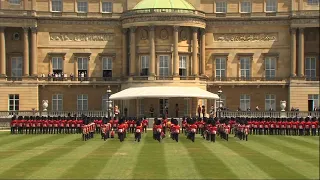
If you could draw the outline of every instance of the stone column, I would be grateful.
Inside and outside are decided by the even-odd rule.
[[[122,29],[122,76],[124,76],[124,78],[127,74],[127,36],[126,38],[127,33],[127,29]]]
[[[33,27],[32,29],[31,27],[31,33],[32,31],[31,37],[32,35],[31,40],[31,55],[32,59],[31,62],[32,76],[37,76],[37,67],[38,69],[37,64],[37,28]]]
[[[304,77],[304,30],[303,28],[299,28],[299,48],[298,65],[298,73],[300,77]]]
[[[155,50],[155,38],[154,40],[155,34],[155,28],[154,26],[150,26],[149,28],[149,32],[150,54],[149,71],[149,75],[151,76],[155,76],[155,61],[156,57]]]
[[[129,62],[130,68],[130,76],[134,76],[136,73],[136,55],[135,34],[136,27],[131,27],[130,30],[130,64]]]
[[[173,48],[173,61],[174,67],[173,72],[173,76],[179,76],[179,58],[178,49],[178,45],[179,37],[178,39],[179,33],[179,28],[178,26],[174,26],[173,29],[174,40],[173,45],[174,43]]]
[[[5,29],[4,27],[0,27],[0,76],[6,76],[6,58],[5,41],[5,34],[4,29]]]
[[[205,29],[201,29],[201,75],[205,75]]]
[[[23,60],[24,64],[23,62],[23,66],[24,72],[23,70],[24,76],[29,76],[29,43],[28,36],[29,28],[23,28],[24,32],[23,38],[24,40],[24,49],[23,58],[24,56]]]
[[[192,28],[192,42],[193,40],[192,47],[192,59],[193,65],[192,70],[193,68],[192,74],[196,76],[198,76],[199,73],[198,72],[199,69],[198,64],[198,56],[197,58],[198,51],[197,47],[198,43],[197,35],[198,31],[198,28]]]
[[[28,0],[24,0],[24,10],[28,10]]]
[[[291,31],[291,77],[295,77],[296,75],[296,28],[291,28],[290,33]]]

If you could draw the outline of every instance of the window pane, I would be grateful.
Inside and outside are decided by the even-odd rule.
[[[108,13],[112,12],[112,2],[102,2],[102,12],[108,12]]]
[[[57,11],[58,12],[62,11],[62,4],[61,0],[52,0],[52,11]]]

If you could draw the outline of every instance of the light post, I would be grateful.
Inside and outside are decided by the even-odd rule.
[[[109,120],[110,116],[110,104],[111,106],[110,97],[112,92],[110,88],[110,86],[108,86],[107,93],[107,109],[108,113],[107,111],[108,116],[107,116]]]
[[[219,99],[219,108],[218,106],[219,110],[219,115],[218,116],[220,120],[221,116],[221,99],[222,91],[220,86],[219,89],[217,93],[218,93]]]

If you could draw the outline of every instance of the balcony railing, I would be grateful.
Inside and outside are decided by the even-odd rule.
[[[133,80],[148,80],[148,76],[135,76],[134,75]]]
[[[302,117],[320,117],[320,111],[305,111],[307,112],[299,111],[285,111],[281,112],[277,111],[250,111],[252,112],[244,111],[221,111],[221,117],[269,117],[278,118],[285,117],[289,118]],[[45,116],[56,117],[60,116],[63,117],[67,117],[68,115],[80,117],[83,115],[93,117],[106,117],[107,115],[107,111],[48,111],[44,112],[40,111],[0,111],[0,118],[10,118],[15,115],[16,116]]]
[[[156,80],[173,80],[173,76],[156,76]]]
[[[285,111],[281,112],[275,111],[235,111],[237,112],[231,111],[221,111],[221,117],[270,117],[277,118],[286,117],[290,118],[299,117],[309,117],[307,116],[314,117],[320,117],[320,111],[309,111],[305,112],[297,111]]]
[[[120,77],[34,77],[31,76],[27,77],[0,77],[0,80],[11,81],[13,82],[18,81],[24,81],[24,80],[28,81],[32,81],[49,82],[54,82],[73,81],[81,81],[79,82],[88,81],[98,82],[109,81],[119,81],[121,80]]]
[[[149,9],[139,9],[131,10],[124,12],[123,16],[128,16],[144,14],[164,14],[162,13],[171,14],[178,14],[193,15],[198,16],[205,17],[205,13],[201,11],[195,10],[185,9],[167,8],[151,8]]]
[[[180,80],[194,80],[197,78],[194,76],[182,76],[181,75]]]
[[[310,16],[315,17],[319,17],[319,10],[301,10],[299,11],[292,11],[291,16],[294,17],[301,17],[301,16],[303,17],[307,16],[308,17]]]
[[[270,12],[272,13],[266,12],[252,12],[250,13],[206,13],[206,17],[209,18],[231,18],[252,17],[268,17],[272,16],[277,17],[289,17],[291,14],[291,12]]]
[[[210,80],[215,81],[283,81],[288,80],[288,78],[278,77],[211,77]]]

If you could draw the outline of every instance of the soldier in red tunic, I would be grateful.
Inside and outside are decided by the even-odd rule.
[[[121,143],[122,142],[124,141],[124,132],[125,130],[124,119],[121,118],[118,123],[119,123],[118,126],[117,131],[118,129],[118,137]]]
[[[183,117],[182,120],[182,132],[183,134],[186,128],[187,123],[186,118],[187,117]]]
[[[310,131],[311,125],[310,118],[308,117],[306,118],[305,119],[305,134],[306,136],[310,136]]]
[[[141,138],[141,135],[143,131],[143,128],[141,124],[141,121],[137,121],[135,129],[135,141],[140,142]]]
[[[299,129],[299,136],[303,136],[304,135],[304,131],[305,123],[303,120],[303,118],[300,118],[298,127]]]
[[[210,134],[210,138],[211,142],[215,142],[217,130],[217,128],[214,120],[211,121]]]
[[[16,116],[13,116],[10,124],[11,130],[11,134],[16,134],[17,123]]]
[[[168,121],[165,116],[163,116],[162,121],[162,130],[164,131],[161,131],[165,134],[166,134],[166,130],[167,122]]]
[[[314,118],[312,118],[311,127],[311,134],[312,136],[316,136],[316,130],[317,124],[317,120],[314,116]]]
[[[190,125],[188,130],[188,134],[187,138],[192,140],[193,143],[195,140],[195,135],[197,131],[197,125],[195,124],[195,120],[197,119],[193,118],[195,119],[189,119],[189,123]]]
[[[102,138],[105,142],[107,138],[107,124],[106,126],[105,124],[101,126],[101,132]]]
[[[160,143],[161,141],[161,135],[163,132],[163,126],[161,122],[161,120],[157,120],[155,123],[155,128],[154,126],[155,132],[155,139],[159,141]]]
[[[180,127],[178,123],[178,120],[177,119],[173,119],[173,138],[177,143],[179,141]]]
[[[146,117],[145,115],[143,122],[142,120],[143,128],[144,133],[147,133],[147,128],[149,123],[147,118]]]

